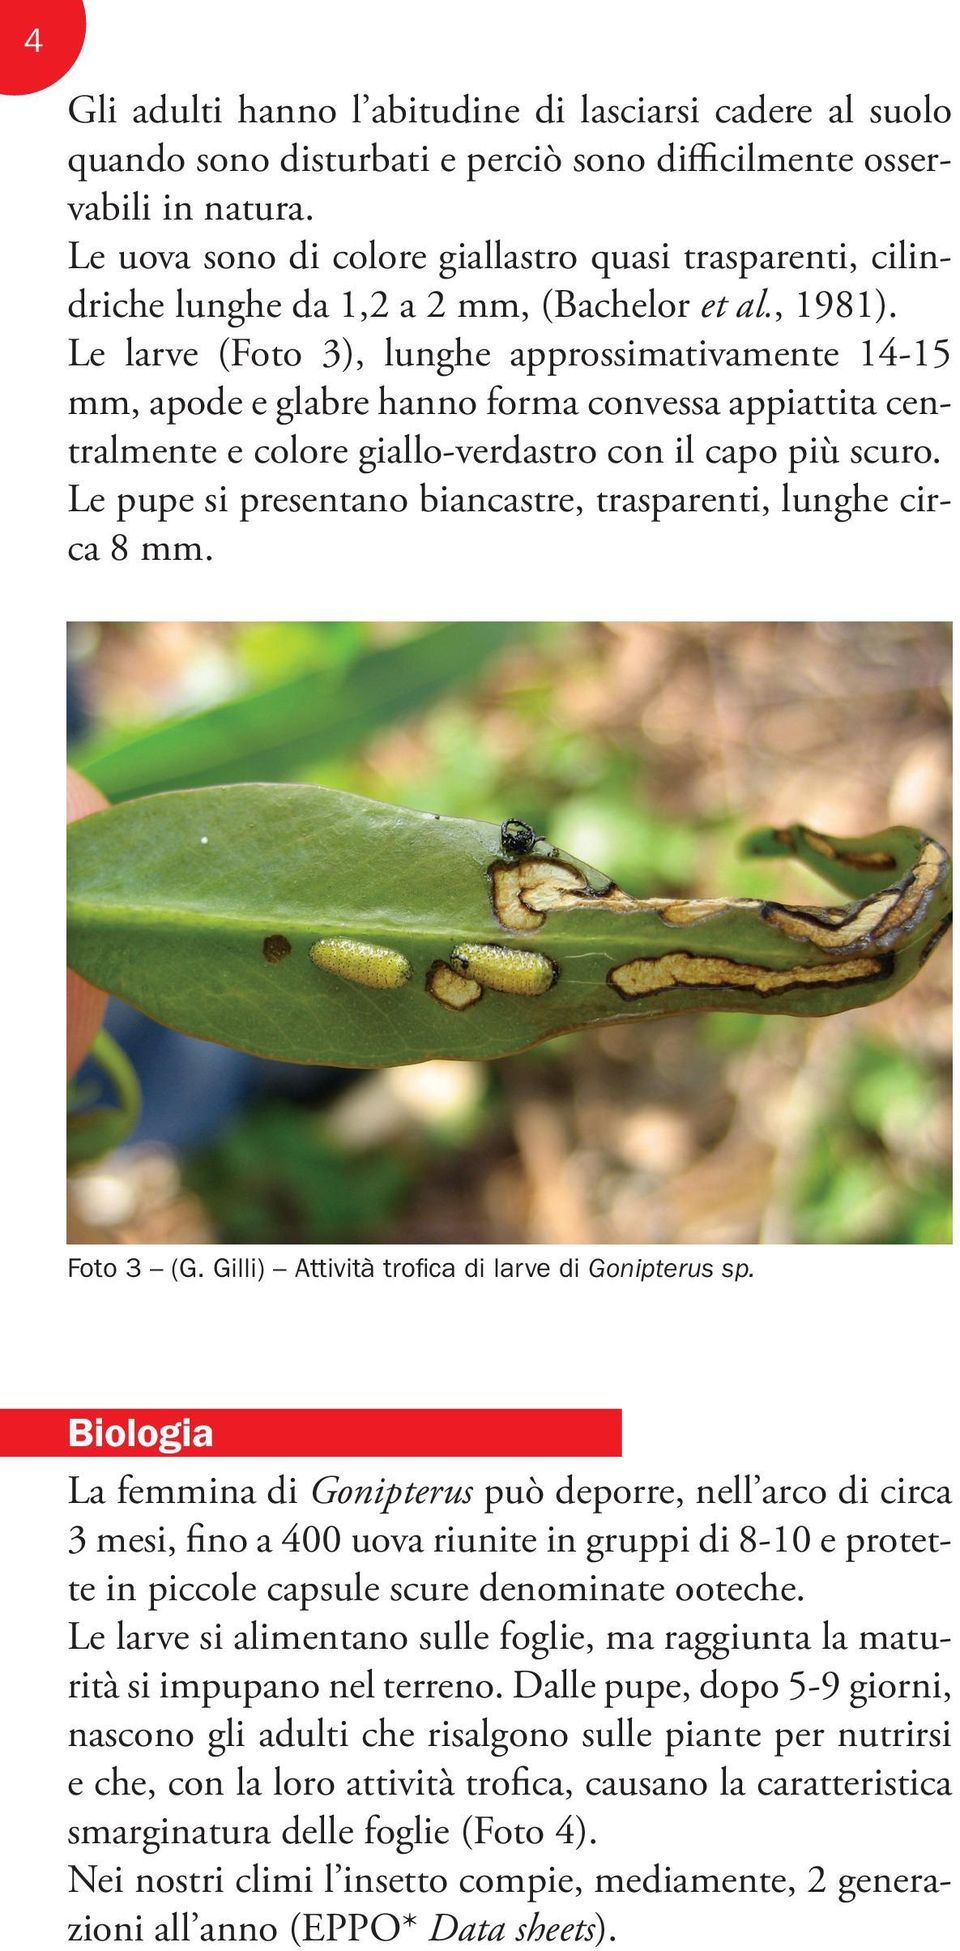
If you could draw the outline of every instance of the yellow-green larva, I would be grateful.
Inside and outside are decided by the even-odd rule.
[[[317,967],[362,986],[381,989],[394,989],[403,986],[410,978],[412,971],[410,963],[401,952],[385,947],[361,942],[348,938],[328,938],[316,941],[310,949],[310,958]]]
[[[490,944],[460,944],[451,952],[450,961],[453,968],[495,991],[526,996],[541,996],[552,987],[557,977],[556,965],[543,954]]]

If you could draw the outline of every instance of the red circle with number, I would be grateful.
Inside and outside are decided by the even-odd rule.
[[[4,0],[0,18],[0,93],[18,95],[42,91],[62,78],[74,64],[82,48],[86,30],[86,18],[83,0]]]

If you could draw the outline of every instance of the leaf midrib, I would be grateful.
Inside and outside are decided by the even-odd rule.
[[[629,916],[618,917],[618,925],[600,933],[586,932],[582,926],[565,940],[545,928],[527,931],[504,931],[491,913],[486,929],[473,922],[426,921],[415,923],[376,917],[361,920],[355,913],[318,915],[302,911],[285,914],[275,906],[268,914],[231,913],[204,908],[132,907],[119,902],[72,900],[68,904],[68,924],[97,928],[126,927],[162,934],[219,933],[227,937],[256,938],[286,930],[312,932],[317,936],[334,930],[351,940],[392,941],[407,947],[422,941],[446,955],[457,940],[495,941],[519,950],[563,957],[565,964],[580,957],[604,956],[614,964],[642,954],[681,952],[690,944],[685,930],[662,922],[664,932],[657,940],[645,939],[643,923],[659,919],[649,914],[631,929]],[[758,965],[776,968],[807,960],[796,943],[770,941],[770,957]],[[724,949],[702,944],[703,952],[736,954],[736,945],[728,943]]]

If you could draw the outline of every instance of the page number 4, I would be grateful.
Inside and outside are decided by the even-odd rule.
[[[57,83],[74,65],[83,48],[86,26],[85,0],[0,0],[0,95],[24,95],[37,94]]]

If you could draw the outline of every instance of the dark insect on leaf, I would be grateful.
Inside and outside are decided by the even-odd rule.
[[[500,835],[501,851],[508,856],[520,856],[530,851],[537,841],[537,834],[530,825],[518,818],[509,818],[502,823]]]

